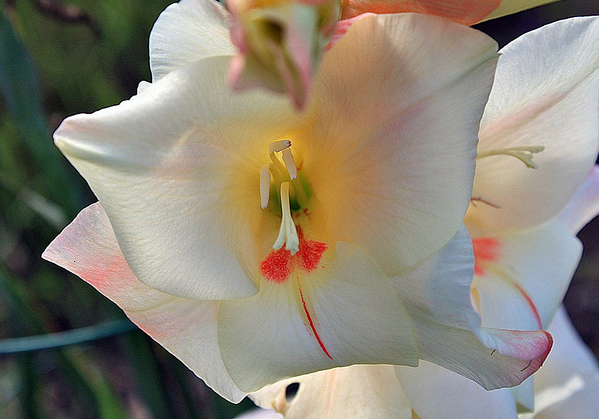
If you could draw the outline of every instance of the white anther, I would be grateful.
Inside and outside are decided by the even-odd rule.
[[[282,151],[289,148],[291,145],[291,141],[289,140],[279,140],[281,141],[276,141],[270,144],[269,147],[269,153],[281,152]]]
[[[269,199],[270,183],[271,176],[270,171],[270,164],[264,164],[260,169],[260,192],[261,208],[264,209],[268,206]]]
[[[290,186],[290,182],[282,182],[280,190],[282,214],[282,219],[278,236],[273,246],[273,250],[279,250],[286,243],[286,249],[290,251],[292,255],[299,251],[299,239],[295,225],[291,214],[290,205],[290,195],[289,190]]]
[[[297,169],[294,158],[289,148],[288,148],[282,151],[282,158],[287,170],[291,180],[293,180],[297,178]]]

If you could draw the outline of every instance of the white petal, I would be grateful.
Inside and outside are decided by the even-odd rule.
[[[357,247],[344,243],[338,243],[330,257],[323,257],[322,267],[306,275],[279,283],[263,281],[258,295],[242,300],[230,300],[221,302],[218,327],[219,341],[227,369],[239,387],[250,392],[282,379],[328,368],[359,363],[417,365],[418,351],[413,335],[409,316],[389,281]]]
[[[504,48],[498,66],[496,78],[481,124],[479,153],[518,146],[544,146],[545,150],[534,156],[538,169],[529,169],[518,159],[506,156],[485,157],[478,160],[473,193],[501,206],[499,210],[483,203],[471,208],[469,214],[471,221],[494,231],[509,229],[529,228],[555,217],[582,183],[595,162],[599,143],[598,91],[599,87],[599,51],[595,47],[599,41],[599,18],[573,18],[549,25],[524,35]]]
[[[474,30],[431,16],[406,14],[366,16],[354,22],[346,34],[325,56],[315,83],[314,93],[318,114],[307,146],[302,151],[305,171],[312,178],[325,179],[314,185],[314,218],[322,219],[322,230],[337,239],[363,246],[391,276],[437,251],[450,240],[459,228],[470,197],[478,124],[494,72],[495,42]]]
[[[476,383],[460,375],[434,364],[423,361],[417,368],[401,367],[395,367],[397,376],[407,397],[415,412],[420,418],[450,419],[459,418],[504,419],[517,417],[516,405],[509,389],[501,389],[490,391],[486,390]]]
[[[551,405],[534,416],[535,419],[552,419],[575,418],[594,418],[599,410],[599,397],[596,396],[599,394],[599,374],[597,374],[583,383],[581,387],[574,391],[570,392],[569,389],[565,389],[561,392],[555,393],[553,395],[555,403]],[[565,393],[567,398],[561,398]],[[578,387],[578,383],[574,386]]]
[[[541,390],[563,385],[572,377],[578,375],[589,377],[599,373],[599,365],[594,355],[591,351],[584,343],[572,325],[563,306],[557,313],[549,330],[554,335],[554,347],[543,368],[535,376],[537,389]]]
[[[537,412],[535,418],[594,417],[599,408],[597,395],[599,390],[599,366],[594,355],[582,341],[568,319],[564,307],[557,312],[550,329],[555,339],[555,345],[543,368],[535,376],[535,384]]]
[[[172,4],[161,13],[152,30],[150,37],[150,65],[153,81],[157,81],[171,71],[206,57],[217,56],[232,56],[235,52],[233,45],[230,41],[227,18],[227,13],[221,4],[211,0],[183,0],[178,3]]]
[[[557,216],[556,221],[565,225],[572,234],[576,234],[591,220],[599,214],[599,166],[595,165],[588,175],[584,182],[580,187],[572,198]]]
[[[334,419],[357,418],[387,418],[412,419],[412,409],[405,396],[399,383],[393,367],[386,365],[369,366],[363,365],[357,365],[349,367],[332,369],[290,379],[266,387],[255,393],[250,394],[250,398],[257,404],[264,408],[271,408],[275,405],[284,412],[287,419],[321,418]],[[285,398],[286,387],[292,383],[299,383],[298,393],[289,402]]]
[[[107,217],[100,204],[94,204],[81,212],[78,216],[49,246],[43,254],[44,258],[61,266],[79,276],[123,309],[130,319],[145,332],[176,356],[218,393],[232,402],[238,402],[245,396],[232,381],[225,368],[218,348],[216,332],[216,316],[219,303],[208,301],[200,301],[173,297],[150,288],[139,282],[123,258]]]
[[[260,207],[259,185],[260,150],[268,160],[266,151],[270,140],[302,126],[301,118],[286,101],[257,92],[233,96],[223,81],[227,58],[212,57],[172,72],[130,100],[90,115],[76,115],[65,120],[54,135],[56,144],[88,181],[107,213],[128,264],[142,282],[164,292],[183,297],[216,299],[249,296],[257,291],[250,275],[257,275],[262,249],[263,212]]]

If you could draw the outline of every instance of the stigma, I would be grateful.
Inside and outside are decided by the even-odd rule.
[[[285,182],[281,184],[280,191],[282,214],[282,219],[278,236],[273,246],[274,251],[280,249],[285,244],[285,249],[290,251],[293,256],[299,249],[299,239],[296,227],[293,220],[290,208],[289,192],[290,186],[289,182]]]
[[[534,155],[543,151],[545,147],[543,146],[522,146],[520,147],[511,147],[502,149],[498,149],[482,152],[478,154],[477,158],[479,159],[488,157],[495,156],[505,155],[517,158],[529,168],[536,169],[538,168],[538,164],[533,161]]]

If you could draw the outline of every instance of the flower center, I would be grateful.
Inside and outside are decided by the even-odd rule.
[[[302,219],[306,217],[308,204],[311,194],[311,189],[297,166],[291,148],[291,141],[287,140],[272,142],[269,147],[269,155],[271,162],[262,166],[260,170],[260,204],[262,209],[268,209],[281,217],[281,221],[278,235],[272,247],[273,249],[262,263],[261,270],[265,278],[273,282],[280,283],[285,281],[296,268],[309,273],[317,267],[322,255],[327,248],[326,244],[305,238],[301,228],[294,221],[294,214]]]

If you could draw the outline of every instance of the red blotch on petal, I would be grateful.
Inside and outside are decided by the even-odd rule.
[[[481,276],[485,274],[484,266],[484,262],[494,262],[498,260],[500,256],[499,249],[500,251],[500,243],[498,240],[491,238],[477,238],[472,240],[475,260],[475,266],[474,271],[475,275]]]
[[[307,240],[304,236],[302,230],[298,226],[299,250],[293,255],[283,247],[278,250],[272,250],[262,262],[260,267],[262,275],[268,280],[277,283],[282,283],[288,279],[294,269],[299,269],[308,273],[317,268],[323,254],[327,249],[327,245],[322,242],[311,240]]]
[[[280,283],[285,281],[288,278],[292,271],[291,260],[291,252],[282,247],[278,250],[270,252],[261,264],[261,270],[262,274],[266,279],[276,283]]]

